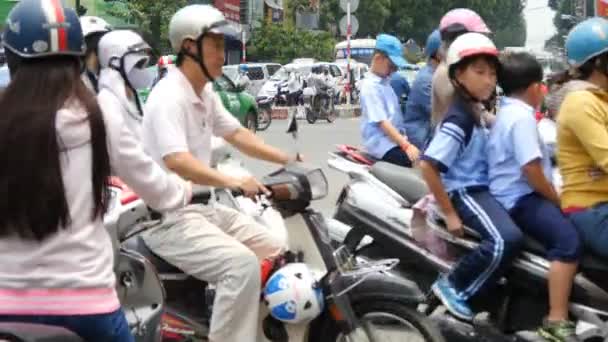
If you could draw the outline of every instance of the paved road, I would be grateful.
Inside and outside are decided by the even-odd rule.
[[[328,152],[333,151],[336,144],[349,144],[357,146],[361,144],[358,118],[348,119],[340,119],[331,124],[326,122],[318,122],[312,125],[303,120],[298,120],[299,128],[297,147],[299,152],[303,154],[306,162],[323,168],[329,183],[329,194],[325,199],[317,201],[313,206],[326,215],[332,215],[335,207],[335,202],[341,190],[348,178],[341,173],[327,167]],[[295,154],[296,144],[290,134],[286,134],[288,120],[275,120],[267,131],[257,133],[267,142]],[[275,165],[246,158],[243,159],[247,168],[257,176],[261,177],[276,169]]]

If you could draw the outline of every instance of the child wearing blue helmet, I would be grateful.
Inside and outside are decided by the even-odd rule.
[[[561,197],[561,207],[577,227],[588,250],[604,258],[608,258],[608,43],[608,20],[599,17],[589,19],[575,26],[569,34],[566,41],[566,47],[568,62],[574,72],[574,77],[586,85],[570,92],[561,104],[557,118],[558,128],[557,134],[558,144],[557,155],[558,163],[563,179],[563,185]]]

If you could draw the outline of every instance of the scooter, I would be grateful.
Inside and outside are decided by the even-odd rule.
[[[335,98],[334,89],[331,85],[320,79],[313,77],[311,77],[307,83],[309,85],[303,91],[303,97],[306,119],[310,124],[314,124],[317,120],[322,119],[326,120],[330,123],[334,122],[337,117],[337,112],[335,106]]]
[[[306,228],[290,231],[289,238],[290,251],[282,259],[282,263],[305,262],[319,278],[319,286],[326,304],[321,314],[310,322],[298,325],[282,323],[268,315],[268,308],[263,306],[258,341],[335,341],[339,336],[356,341],[379,341],[374,325],[387,324],[387,329],[393,333],[396,325],[404,325],[407,331],[399,331],[400,336],[417,338],[421,341],[443,341],[442,336],[429,320],[413,309],[424,296],[412,283],[383,273],[395,265],[395,259],[381,260],[359,265],[345,249],[333,250],[327,236],[328,228],[322,215],[309,208],[311,201],[323,197],[327,192],[327,182],[321,170],[307,168],[295,163],[268,176],[263,182],[272,192],[271,202],[286,217],[299,215]],[[172,340],[177,341],[205,339],[213,301],[213,288],[207,284],[191,277],[164,261],[147,248],[140,234],[136,232],[124,245],[126,249],[136,251],[154,264],[163,280],[167,294],[167,306],[162,328],[166,338],[169,333]],[[196,203],[208,203],[214,193],[198,193],[195,197]]]
[[[413,206],[429,192],[417,171],[379,162],[371,166],[351,161],[335,153],[328,162],[331,167],[348,174],[351,179],[341,193],[334,218],[353,228],[342,232],[343,239],[338,241],[371,259],[382,257],[397,257],[401,260],[399,269],[404,277],[417,283],[421,288],[428,290],[438,275],[449,271],[462,254],[476,247],[479,240],[473,230],[467,229],[465,238],[456,238],[447,231],[440,210],[429,204],[426,219],[416,216]],[[547,278],[549,263],[544,257],[546,252],[542,245],[526,236],[523,250],[506,277],[500,280],[492,293],[480,296],[473,303],[476,312],[482,312],[471,322],[464,322],[452,317],[433,295],[429,295],[425,304],[420,307],[421,311],[437,321],[448,340],[505,341],[543,341],[532,330],[541,324],[541,320],[547,309]],[[579,273],[576,277],[572,293],[570,312],[577,322],[577,336],[584,341],[608,341],[608,282],[604,276],[608,270],[608,261],[588,254],[582,259]],[[366,244],[360,244],[365,236],[371,237]]]

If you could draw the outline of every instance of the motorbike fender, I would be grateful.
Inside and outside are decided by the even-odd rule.
[[[390,272],[377,272],[369,276],[361,283],[351,290],[348,294],[352,302],[366,301],[376,299],[387,299],[402,302],[416,306],[426,301],[426,296],[416,283],[397,274],[389,271]]]

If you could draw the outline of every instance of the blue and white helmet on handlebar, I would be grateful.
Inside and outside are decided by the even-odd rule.
[[[306,264],[302,263],[290,263],[276,271],[269,279],[264,290],[264,298],[267,303],[271,314],[274,318],[283,322],[298,324],[312,321],[315,318],[322,312],[324,305],[324,299],[322,290],[315,279],[312,273]]]
[[[566,39],[565,46],[568,62],[573,67],[579,67],[591,59],[608,51],[608,20],[600,17],[595,17],[586,20],[578,24],[571,30]]]
[[[12,52],[23,58],[38,58],[63,55],[70,56],[83,56],[86,49],[80,22],[76,12],[72,9],[63,6],[61,0],[21,0],[9,13],[3,35],[4,46]]]
[[[249,68],[247,64],[240,64],[239,67],[239,72],[243,74],[248,72]]]

